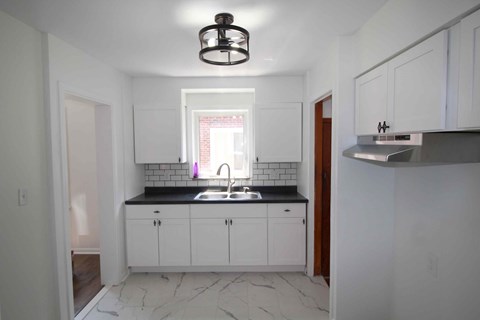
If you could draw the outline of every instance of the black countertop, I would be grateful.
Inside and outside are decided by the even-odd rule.
[[[263,199],[236,200],[194,200],[195,197],[199,192],[216,190],[220,190],[224,191],[225,188],[219,187],[176,187],[172,188],[152,187],[145,187],[145,193],[125,201],[125,205],[138,205],[161,204],[200,204],[223,203],[307,203],[309,200],[297,192],[296,186],[289,186],[287,187],[251,187],[252,191],[259,191]]]

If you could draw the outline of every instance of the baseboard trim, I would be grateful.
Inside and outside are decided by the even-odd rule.
[[[75,254],[81,255],[82,254],[100,254],[100,249],[98,248],[72,248],[72,250],[74,253]]]
[[[303,272],[305,267],[304,264],[300,266],[183,266],[171,267],[167,266],[143,267],[130,267],[130,272],[134,273],[145,272]]]
[[[94,298],[82,309],[78,315],[74,317],[74,320],[83,320],[88,314],[96,305],[105,295],[111,287],[112,286],[104,286]]]

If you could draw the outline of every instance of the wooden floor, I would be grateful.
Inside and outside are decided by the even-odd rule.
[[[73,279],[74,301],[74,312],[76,316],[93,298],[100,291],[103,286],[100,279],[100,255],[75,254],[72,258],[73,266]]]

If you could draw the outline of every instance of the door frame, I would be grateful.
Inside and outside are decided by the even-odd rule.
[[[57,108],[53,101],[47,101],[48,115],[48,123],[50,127],[50,153],[49,166],[51,195],[55,248],[56,267],[60,315],[62,319],[74,319],[73,288],[71,254],[71,236],[69,208],[68,171],[67,138],[65,111],[65,98],[71,96],[92,102],[96,108],[100,106],[109,108],[110,134],[109,144],[112,156],[110,170],[105,171],[111,178],[109,184],[110,192],[103,198],[101,207],[105,206],[114,212],[115,205],[114,187],[117,183],[115,153],[113,103],[84,90],[58,82]],[[109,239],[105,239],[104,228],[106,222],[102,222],[102,216],[99,211],[100,227],[100,257],[105,256],[105,248]],[[104,278],[105,268],[101,263],[101,278]]]
[[[322,183],[317,183],[317,174],[322,174],[317,171],[317,159],[320,159],[320,164],[323,164],[322,157],[323,159],[323,144],[320,140],[318,144],[321,148],[317,148],[317,140],[323,137],[323,119],[324,121],[323,112],[324,102],[332,99],[332,94],[330,93],[314,103],[314,129],[313,142],[314,148],[313,165],[314,175],[313,173],[314,186],[313,190],[314,204],[314,241],[313,248],[314,252],[313,263],[313,275],[321,275],[322,259],[322,239],[323,233],[322,222],[324,213],[323,210],[323,187]]]

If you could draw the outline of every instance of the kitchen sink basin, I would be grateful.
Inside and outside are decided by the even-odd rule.
[[[261,194],[258,192],[237,192],[229,193],[225,192],[205,191],[207,192],[202,192],[197,195],[194,199],[195,200],[255,200],[262,199]]]

